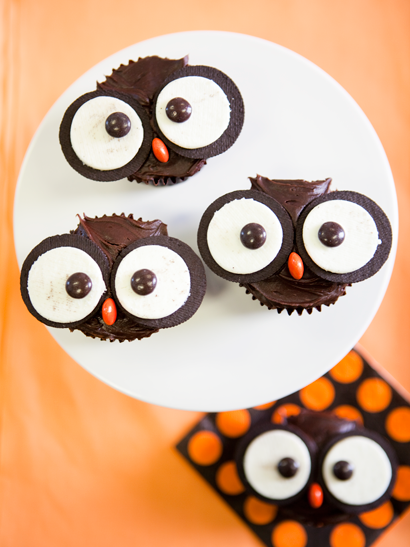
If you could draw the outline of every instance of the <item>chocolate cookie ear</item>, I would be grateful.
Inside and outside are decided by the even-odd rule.
[[[392,232],[390,223],[386,215],[380,207],[369,198],[359,193],[347,191],[336,191],[325,195],[310,203],[303,211],[298,220],[296,228],[296,243],[298,251],[304,262],[315,274],[322,278],[333,282],[344,283],[352,283],[362,281],[372,276],[381,268],[388,258],[392,243]]]
[[[30,252],[23,264],[21,273],[20,284],[22,297],[30,313],[46,325],[59,328],[73,328],[80,325],[93,315],[101,304],[105,296],[109,274],[109,265],[106,256],[91,240],[72,234],[65,234],[45,239]]]
[[[175,326],[188,320],[199,308],[206,291],[206,281],[205,272],[202,262],[188,245],[177,239],[166,236],[151,236],[134,242],[123,250],[114,264],[111,275],[111,290],[122,311],[140,324],[152,328],[166,328]]]
[[[202,258],[212,271],[221,277],[230,281],[242,283],[249,283],[264,280],[278,271],[286,262],[293,246],[294,234],[293,224],[288,213],[274,198],[255,190],[231,192],[219,198],[208,207],[201,220],[198,231],[198,245]]]
[[[152,140],[152,132],[148,115],[135,99],[127,95],[112,91],[107,92],[99,90],[83,95],[71,104],[65,113],[60,126],[59,138],[62,150],[69,164],[82,175],[90,179],[98,181],[114,181],[128,176],[137,171],[145,161],[150,152]]]
[[[180,155],[190,158],[204,159],[221,154],[233,145],[240,133],[244,122],[244,105],[242,97],[235,83],[224,73],[214,68],[205,66],[187,66],[171,75],[156,95],[153,108],[153,123],[155,130],[166,144]]]

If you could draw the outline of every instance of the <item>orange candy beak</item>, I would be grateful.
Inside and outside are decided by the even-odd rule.
[[[102,308],[102,317],[105,323],[110,326],[114,324],[116,320],[117,316],[117,312],[116,305],[113,299],[109,298],[104,301]]]
[[[301,258],[297,253],[293,252],[289,254],[288,263],[288,268],[290,273],[294,279],[299,280],[303,277],[304,270],[304,266],[303,262]]]
[[[323,503],[323,491],[320,485],[316,483],[312,483],[309,488],[308,495],[308,501],[312,508],[320,508]]]
[[[169,154],[168,150],[166,146],[161,139],[157,138],[154,138],[152,142],[152,150],[154,155],[159,162],[164,163],[168,162],[169,158]]]

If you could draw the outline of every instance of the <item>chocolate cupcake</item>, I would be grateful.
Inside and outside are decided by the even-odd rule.
[[[392,242],[391,226],[384,212],[372,200],[356,192],[330,192],[331,179],[311,182],[303,180],[272,180],[258,175],[251,179],[252,190],[232,192],[218,199],[208,207],[201,220],[198,232],[198,246],[204,261],[216,274],[230,281],[237,282],[261,304],[280,313],[285,309],[289,315],[296,310],[300,316],[305,310],[310,314],[314,308],[321,312],[321,306],[333,304],[346,293],[346,287],[352,283],[365,280],[375,274],[387,260]]]
[[[201,261],[188,245],[177,239],[168,236],[166,224],[159,220],[149,221],[135,220],[132,215],[115,215],[81,219],[78,226],[72,233],[47,238],[34,248],[23,263],[21,274],[21,294],[28,309],[38,320],[51,327],[82,331],[85,335],[103,340],[120,341],[146,338],[164,328],[176,326],[188,320],[199,308],[206,290],[205,272]]]
[[[205,165],[207,158],[220,154],[232,146],[240,134],[244,119],[244,105],[240,92],[232,80],[222,72],[212,67],[188,65],[188,56],[178,60],[150,56],[133,61],[116,69],[102,82],[97,84],[97,89],[80,97],[69,106],[63,118],[60,128],[60,142],[64,155],[72,167],[85,177],[99,181],[112,181],[127,177],[131,181],[162,185],[177,183],[194,175]]]

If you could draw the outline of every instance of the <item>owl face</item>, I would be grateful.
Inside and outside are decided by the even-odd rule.
[[[76,232],[48,238],[35,247],[24,262],[21,275],[21,293],[28,309],[35,317],[48,326],[59,328],[79,329],[87,335],[99,338],[119,341],[146,338],[160,329],[175,326],[189,319],[197,310],[205,293],[206,285],[204,269],[200,260],[188,245],[167,235],[166,225],[159,221],[145,222],[128,217],[114,215],[110,217],[80,219],[80,225]]]
[[[370,199],[355,192],[329,192],[331,179],[309,183],[305,181],[273,180],[258,176],[252,183],[252,189],[247,191],[236,191],[221,197],[208,207],[202,218],[198,232],[198,245],[204,261],[216,274],[230,281],[239,283],[269,308],[286,309],[291,313],[295,308],[300,313],[305,309],[310,313],[313,307],[334,303],[339,296],[343,295],[348,284],[364,280],[375,274],[388,258],[391,246],[391,230],[389,221],[383,211]]]
[[[162,59],[158,57],[147,57],[114,70],[111,76],[98,85],[98,89],[80,97],[69,106],[63,118],[60,129],[60,141],[64,155],[72,167],[86,177],[97,181],[112,181],[126,177],[139,182],[152,182],[156,184],[176,182],[194,174],[204,165],[205,159],[222,153],[233,145],[240,133],[244,119],[244,105],[239,90],[231,79],[220,71],[211,67],[187,65],[188,57],[178,60]]]
[[[238,446],[235,457],[240,477],[248,492],[265,502],[281,506],[286,516],[315,524],[326,522],[335,522],[345,519],[349,516],[379,507],[390,495],[395,481],[397,465],[395,453],[390,445],[383,437],[352,422],[338,418],[331,414],[303,411],[297,416],[290,417],[282,424],[267,424],[254,430],[244,438]]]

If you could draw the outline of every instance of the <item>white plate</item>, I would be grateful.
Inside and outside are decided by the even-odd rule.
[[[333,176],[333,188],[364,193],[378,203],[390,218],[394,233],[394,244],[389,260],[374,277],[351,287],[335,306],[302,317],[269,311],[253,301],[238,285],[227,282],[209,273],[207,294],[197,314],[187,323],[158,333],[147,339],[130,343],[109,343],[87,338],[80,332],[71,333],[67,330],[50,329],[51,334],[70,356],[91,373],[114,388],[144,401],[182,409],[212,411],[249,407],[282,397],[301,388],[326,372],[348,352],[363,334],[377,311],[387,287],[394,261],[397,231],[397,205],[393,179],[384,150],[371,124],[353,99],[329,76],[306,59],[278,45],[250,36],[220,32],[188,32],[159,37],[132,46],[99,63],[72,85],[57,101],[46,116],[31,143],[21,171],[16,194],[14,215],[16,248],[20,265],[33,247],[46,237],[67,232],[77,226],[76,214],[99,215],[126,212],[147,220],[159,218],[168,224],[170,235],[181,239],[196,249],[196,230],[202,214],[210,203],[226,192],[250,187],[247,177],[259,174],[272,178],[300,178],[315,180]],[[59,146],[58,128],[66,107],[80,95],[95,88],[95,83],[121,64],[141,56],[156,55],[178,58],[188,54],[192,65],[204,64],[220,69],[234,80],[243,94],[246,111],[244,128],[238,140],[230,150],[210,160],[201,172],[185,182],[174,186],[157,188],[129,182],[98,183],[83,178],[66,163]]]

